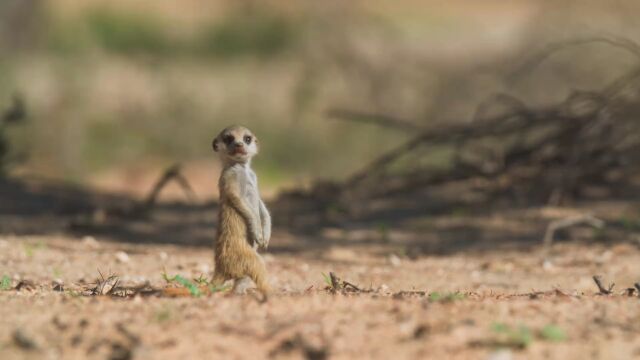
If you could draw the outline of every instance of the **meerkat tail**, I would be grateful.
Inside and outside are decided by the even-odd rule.
[[[270,287],[267,280],[266,268],[261,258],[257,256],[247,263],[247,275],[253,280],[257,287],[260,292],[264,297],[263,301],[266,301],[268,295],[271,291]]]

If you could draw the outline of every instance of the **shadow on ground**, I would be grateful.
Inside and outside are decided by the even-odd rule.
[[[394,203],[371,208],[366,214],[359,216],[326,216],[318,206],[300,199],[292,201],[281,198],[270,205],[275,219],[274,229],[276,236],[268,250],[273,253],[308,253],[321,255],[323,251],[334,246],[366,247],[377,246],[384,252],[394,251],[409,256],[444,255],[465,251],[529,250],[539,245],[550,219],[534,215],[525,207],[502,209],[497,205],[490,209],[486,204],[448,203],[426,196],[398,197]],[[93,236],[120,242],[143,244],[165,244],[210,247],[215,237],[217,202],[197,204],[175,203],[160,203],[149,211],[141,214],[129,211],[139,204],[134,199],[95,192],[72,185],[40,180],[0,179],[0,234],[33,235],[67,234],[79,238]],[[588,241],[602,241],[594,236],[584,236],[584,231],[577,236]]]

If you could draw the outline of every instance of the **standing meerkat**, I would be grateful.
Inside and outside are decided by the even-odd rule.
[[[261,256],[257,253],[258,248],[267,249],[271,235],[271,217],[264,203],[260,198],[256,175],[250,166],[252,157],[258,153],[258,140],[249,129],[242,126],[234,125],[223,130],[212,142],[213,150],[219,153],[223,166],[219,181],[219,195],[220,199],[219,218],[215,247],[215,269],[212,283],[218,286],[229,280],[234,280],[234,291],[243,293],[249,279],[253,281],[265,298],[270,289],[267,281],[265,264]]]

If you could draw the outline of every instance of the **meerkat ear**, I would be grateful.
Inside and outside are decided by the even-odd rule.
[[[219,141],[217,137],[212,141],[212,147],[214,152],[217,152],[219,149],[218,141],[219,143]]]

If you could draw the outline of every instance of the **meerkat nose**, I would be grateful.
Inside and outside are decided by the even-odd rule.
[[[237,148],[239,148],[244,146],[243,143],[238,142],[233,145]]]

